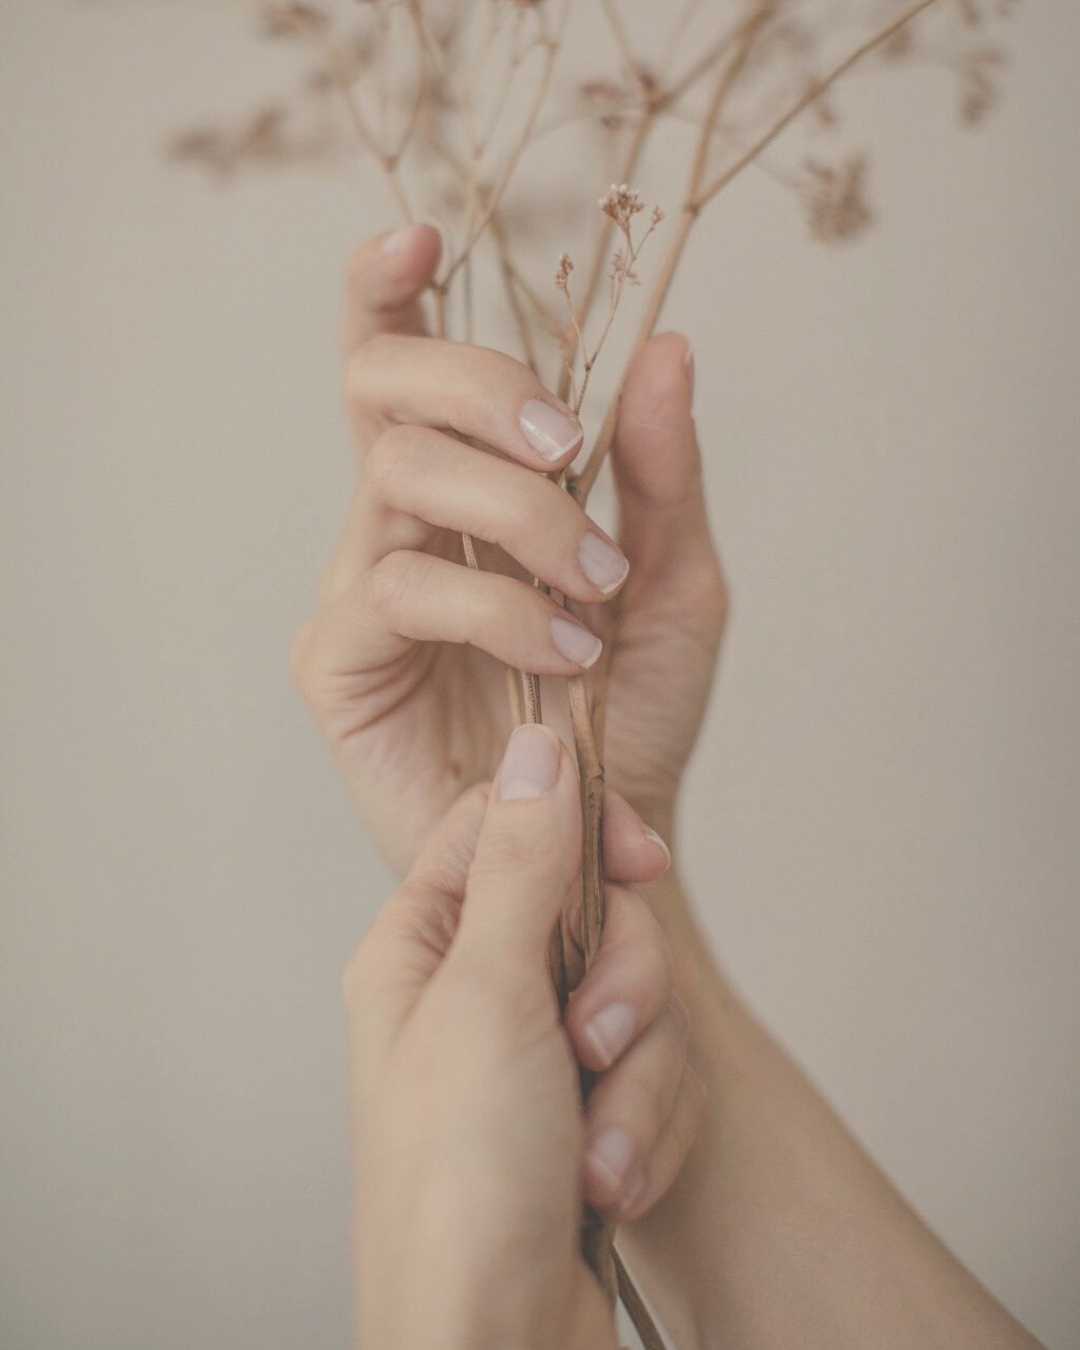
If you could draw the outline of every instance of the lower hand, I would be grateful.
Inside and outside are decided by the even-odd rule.
[[[639,1218],[665,1193],[681,1165],[702,1114],[703,1087],[686,1060],[686,1017],[673,995],[671,958],[661,929],[638,892],[613,885],[600,953],[583,978],[579,952],[571,953],[576,990],[561,1017],[547,966],[548,935],[580,880],[580,790],[571,756],[550,730],[528,725],[513,734],[494,788],[468,791],[436,829],[403,884],[385,905],[351,960],[344,979],[350,1031],[356,1194],[356,1243],[362,1343],[386,1350],[485,1350],[489,1347],[613,1350],[617,1343],[610,1308],[578,1248],[583,1199],[612,1221]],[[635,849],[641,823],[625,805],[607,833],[608,870],[622,876],[627,862],[646,880]],[[580,1094],[579,1065],[599,1075],[583,1108]]]

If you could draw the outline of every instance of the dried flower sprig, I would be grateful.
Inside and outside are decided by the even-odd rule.
[[[638,240],[634,236],[635,217],[646,209],[638,190],[613,184],[607,195],[599,199],[600,210],[622,236],[623,244],[611,255],[609,267],[610,292],[608,310],[602,330],[594,346],[588,347],[581,329],[571,293],[572,259],[566,254],[561,254],[554,280],[566,303],[568,329],[573,338],[564,354],[564,365],[570,381],[570,402],[576,415],[581,413],[593,369],[613,326],[625,286],[639,283],[636,267],[645,243],[664,219],[663,211],[654,206],[647,228]],[[582,372],[580,384],[575,376],[574,357],[580,357]]]
[[[593,119],[617,156],[616,185],[601,201],[601,215],[586,264],[579,270],[564,252],[554,278],[566,312],[560,320],[517,262],[520,222],[513,217],[512,184],[521,161],[540,136],[558,59],[568,46],[569,0],[363,0],[346,20],[328,3],[267,3],[259,7],[262,34],[296,42],[311,62],[293,96],[267,105],[234,126],[199,125],[175,138],[169,153],[224,177],[250,166],[309,164],[342,154],[342,121],[330,117],[331,99],[345,110],[344,127],[379,170],[402,218],[411,220],[419,194],[442,218],[452,245],[432,294],[436,331],[474,337],[474,268],[482,250],[490,246],[524,358],[539,370],[545,349],[558,345],[558,393],[580,411],[627,286],[636,284],[640,251],[663,217],[655,210],[641,235],[642,197],[624,184],[637,181],[654,131],[665,120],[678,119],[695,127],[680,208],[667,232],[667,250],[646,297],[633,351],[654,332],[692,231],[707,209],[746,169],[757,166],[794,191],[807,214],[812,237],[827,242],[855,238],[871,224],[865,150],[843,144],[844,116],[835,92],[852,69],[922,63],[949,69],[958,81],[962,122],[981,122],[999,99],[1003,49],[987,41],[988,30],[1015,7],[1009,0],[864,0],[870,29],[839,59],[825,59],[842,22],[824,0],[743,0],[731,7],[686,0],[676,9],[655,61],[642,58],[617,0],[600,0],[618,66],[578,82],[569,116]],[[601,839],[604,720],[613,641],[592,673],[568,681],[568,701],[584,796],[583,937],[587,965],[599,946],[604,904]],[[605,1289],[622,1297],[648,1350],[663,1344],[614,1247],[612,1230],[588,1213],[583,1224],[583,1251]],[[618,412],[617,393],[580,473],[564,475],[564,487],[584,505],[610,449]],[[541,719],[537,677],[512,671],[509,684],[514,719]],[[803,114],[815,147],[787,165],[771,158],[781,137]],[[562,925],[552,938],[552,970],[562,1000],[568,995]],[[606,280],[609,304],[592,347],[585,341]],[[933,7],[939,21],[936,39],[914,21]],[[463,536],[466,561],[479,566],[471,538]],[[681,66],[678,53],[692,44],[695,55]]]

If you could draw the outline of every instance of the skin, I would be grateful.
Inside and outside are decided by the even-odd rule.
[[[715,550],[709,534],[692,412],[692,365],[677,334],[653,338],[636,357],[627,379],[612,456],[627,579],[608,593],[597,592],[580,570],[580,540],[597,529],[544,475],[574,460],[573,444],[552,462],[538,455],[521,433],[520,411],[534,399],[557,403],[524,367],[499,354],[423,337],[421,298],[438,262],[438,236],[424,225],[397,235],[392,252],[378,239],[358,250],[351,271],[343,333],[348,407],[362,479],[335,559],[324,580],[319,613],[297,636],[293,667],[366,825],[397,869],[407,871],[434,829],[468,785],[494,775],[508,731],[503,660],[545,675],[576,673],[552,643],[552,604],[527,579],[535,575],[580,602],[580,615],[598,633],[606,605],[619,596],[618,643],[612,659],[606,762],[605,861],[609,875],[641,883],[671,953],[675,1017],[687,1016],[676,1064],[686,1061],[705,1089],[692,1094],[707,1103],[697,1136],[690,1139],[694,1112],[678,1108],[687,1069],[633,1080],[628,1066],[587,1100],[581,1194],[620,1222],[619,1246],[680,1350],[1029,1350],[1038,1344],[934,1236],[856,1142],[796,1065],[767,1034],[733,991],[705,941],[677,870],[667,870],[668,850],[648,828],[673,841],[680,778],[693,745],[715,671],[726,598]],[[632,1142],[632,1158],[615,1186],[588,1163],[602,1107]],[[360,1286],[385,1284],[408,1302],[425,1284],[383,1247],[360,1248]],[[536,1309],[529,1276],[516,1266],[521,1293],[507,1342],[532,1346],[564,1344]],[[458,531],[467,530],[487,543],[483,577],[465,571]],[[429,1054],[453,1053],[454,1017],[440,1019]],[[449,1213],[447,1231],[464,1232],[473,1224],[471,1199]],[[416,1160],[399,1135],[385,1146],[399,1172]],[[548,1123],[575,1157],[573,1126],[564,1098],[562,1124]],[[517,1286],[512,1278],[489,1282],[489,1293],[513,1305]],[[568,1295],[593,1343],[592,1304]],[[483,1280],[483,1264],[455,1273],[466,1289]],[[376,1338],[369,1344],[436,1344],[416,1334],[398,1342]],[[543,1231],[561,1252],[575,1235]],[[499,968],[495,951],[477,984]]]
[[[562,610],[530,584],[534,575],[583,604],[583,623],[599,633],[605,606],[620,596],[619,648],[612,672],[607,739],[607,782],[649,821],[670,809],[708,697],[724,611],[723,583],[707,525],[690,410],[691,377],[684,338],[669,334],[653,340],[639,356],[627,391],[623,428],[613,455],[629,577],[607,596],[590,583],[578,563],[578,546],[586,533],[609,537],[544,476],[573,462],[581,442],[551,462],[540,457],[520,432],[519,416],[533,398],[560,407],[526,367],[497,352],[424,338],[420,298],[438,263],[439,237],[430,227],[416,226],[389,255],[377,239],[358,251],[351,268],[343,333],[346,395],[360,479],[341,541],[321,586],[319,614],[297,634],[293,657],[296,677],[324,732],[362,819],[397,871],[408,868],[430,830],[467,786],[491,778],[510,729],[503,660],[545,676],[581,673],[553,644],[550,623]],[[460,531],[481,539],[482,575],[464,567]],[[566,702],[552,686],[546,704],[554,713]],[[488,452],[463,444],[450,429],[474,439]]]
[[[686,1020],[673,1012],[671,957],[662,930],[639,893],[611,887],[609,919],[599,957],[578,985],[564,1024],[546,965],[548,932],[578,881],[581,834],[576,768],[561,740],[541,727],[517,731],[494,790],[472,789],[441,823],[349,962],[344,981],[350,1028],[360,1343],[385,1347],[574,1347],[615,1350],[614,1328],[603,1294],[579,1253],[581,1178],[587,1132],[620,1114],[645,1088],[655,1106],[636,1142],[646,1160],[638,1213],[669,1186],[701,1117],[701,1082],[686,1063]],[[614,1060],[599,1054],[587,1031],[591,1014],[615,999],[634,1009],[637,1031]],[[525,795],[513,762],[525,753],[543,770]],[[600,1071],[585,1113],[581,1110],[577,1065]]]

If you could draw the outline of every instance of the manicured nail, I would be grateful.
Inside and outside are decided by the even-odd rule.
[[[636,1018],[633,1010],[628,1004],[619,1002],[609,1005],[596,1015],[587,1025],[584,1033],[596,1052],[602,1066],[606,1069],[619,1057],[632,1040],[636,1027]]]
[[[618,1216],[621,1217],[631,1212],[639,1202],[646,1188],[647,1178],[644,1171],[639,1171],[626,1185],[623,1198],[618,1210]]]
[[[553,462],[561,458],[580,444],[583,438],[583,431],[577,420],[557,407],[542,400],[532,399],[525,404],[520,416],[520,426],[523,434],[533,449],[546,460]]]
[[[688,345],[684,358],[684,367],[686,371],[691,399],[693,399],[695,384],[695,364],[693,350]]]
[[[383,239],[380,246],[381,252],[386,255],[391,255],[399,252],[415,227],[411,224],[406,224],[394,231]]]
[[[551,627],[553,643],[562,656],[587,670],[594,664],[601,654],[603,647],[602,641],[588,630],[573,622],[560,616],[556,616],[551,621]]]
[[[671,851],[666,842],[656,831],[649,827],[645,827],[643,832],[646,838],[657,845],[662,849],[667,861],[667,865],[670,866],[672,859]]]
[[[598,535],[590,532],[586,534],[579,545],[578,557],[581,568],[588,580],[604,594],[610,594],[623,582],[629,571],[629,563],[621,551]]]
[[[499,798],[504,801],[534,798],[544,795],[553,789],[558,779],[561,743],[555,733],[542,725],[529,723],[518,728],[511,735],[503,760],[500,777]]]
[[[620,1128],[608,1128],[600,1133],[590,1144],[586,1159],[586,1168],[592,1178],[610,1198],[614,1199],[618,1193],[623,1179],[629,1168],[633,1155],[633,1144],[628,1134]]]

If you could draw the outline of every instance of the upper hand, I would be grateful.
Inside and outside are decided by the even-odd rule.
[[[346,395],[361,479],[342,539],[321,586],[319,614],[296,635],[293,668],[373,836],[399,871],[410,865],[426,835],[467,785],[490,778],[510,726],[503,661],[540,675],[572,676],[596,661],[604,605],[621,592],[618,630],[611,672],[606,751],[607,781],[651,820],[666,822],[701,719],[714,668],[724,609],[724,586],[708,530],[691,408],[692,377],[685,340],[672,334],[655,338],[637,355],[626,384],[613,452],[623,550],[545,475],[571,464],[581,446],[581,430],[573,416],[525,366],[495,351],[425,338],[421,300],[438,262],[439,236],[430,226],[416,226],[358,249],[351,268],[345,321]],[[530,582],[534,575],[582,605],[578,622]],[[463,530],[477,537],[483,572],[466,570],[460,537]],[[545,715],[563,701],[546,690]]]

